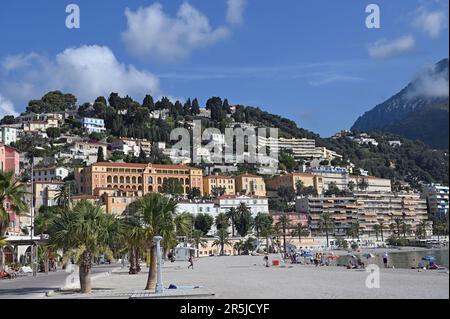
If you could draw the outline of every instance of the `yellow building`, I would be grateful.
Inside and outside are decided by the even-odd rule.
[[[304,187],[312,187],[319,193],[317,194],[321,194],[323,190],[323,184],[322,177],[313,174],[303,173],[290,173],[288,174],[275,176],[267,181],[267,189],[273,191],[277,191],[281,187],[288,187],[292,188],[296,191],[296,186],[299,180],[302,182]]]
[[[266,196],[266,188],[264,180],[261,176],[250,174],[243,174],[235,177],[234,176],[235,182],[236,194],[248,195],[252,195],[264,197]]]
[[[235,185],[235,181],[233,177],[220,175],[210,175],[212,176],[207,176],[203,178],[203,191],[204,195],[213,195],[213,190],[216,188],[223,188],[225,192],[224,191],[224,195],[235,195],[236,191]]]
[[[96,163],[87,167],[75,169],[74,174],[78,193],[90,194],[94,195],[95,188],[107,188],[120,189],[130,191],[141,191],[144,195],[153,192],[162,192],[162,186],[165,180],[171,179],[178,179],[181,183],[183,187],[183,193],[187,194],[191,188],[199,188],[201,195],[203,192],[203,173],[202,169],[181,165],[138,164],[124,163],[110,163],[105,162],[101,163]]]

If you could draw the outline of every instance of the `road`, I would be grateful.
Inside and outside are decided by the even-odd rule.
[[[58,271],[47,274],[43,273],[38,273],[37,277],[33,277],[30,273],[27,277],[17,277],[16,279],[8,280],[0,280],[0,299],[19,299],[35,298],[40,296],[47,291],[64,286],[68,274],[63,269]],[[119,264],[115,264],[111,265],[104,265],[94,266],[92,270],[93,275],[109,271],[120,266]]]

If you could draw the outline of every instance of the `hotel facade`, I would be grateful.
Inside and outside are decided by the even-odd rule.
[[[183,194],[185,195],[193,188],[198,188],[203,195],[203,174],[202,169],[181,165],[138,164],[122,163],[115,163],[99,162],[87,167],[75,169],[74,174],[77,189],[77,193],[95,195],[93,191],[97,188],[112,188],[116,189],[141,191],[144,195],[153,192],[162,192],[162,188],[164,181],[173,178],[179,180],[183,187]]]

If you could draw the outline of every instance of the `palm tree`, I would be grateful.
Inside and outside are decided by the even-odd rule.
[[[384,242],[384,223],[382,222],[379,223],[380,227],[381,237],[382,242]]]
[[[20,184],[18,180],[15,179],[13,172],[0,172],[0,238],[4,238],[10,221],[10,216],[9,212],[13,212],[14,214],[19,215],[28,209],[26,204],[24,200],[25,196],[29,194],[26,190],[24,185]],[[3,249],[0,245],[0,270],[3,270],[4,264],[4,254]],[[9,205],[9,209],[7,209],[7,205]]]
[[[240,240],[236,242],[235,243],[233,246],[234,249],[237,250],[238,255],[240,255],[242,250],[243,250],[244,246],[244,242],[241,240]]]
[[[156,289],[157,257],[156,245],[153,240],[153,237],[158,235],[163,237],[162,246],[167,248],[169,244],[172,244],[176,235],[175,224],[174,220],[176,216],[175,212],[177,204],[173,199],[164,196],[158,193],[150,193],[141,198],[137,201],[133,203],[135,208],[135,214],[142,224],[144,228],[146,244],[150,253],[150,267],[149,274],[145,290]]]
[[[75,205],[74,209],[64,211],[54,219],[49,231],[50,235],[49,244],[57,248],[62,248],[68,250],[64,258],[74,257],[79,267],[79,274],[81,290],[82,293],[90,293],[92,289],[91,284],[91,270],[94,257],[100,254],[105,254],[112,260],[112,253],[109,247],[113,242],[117,240],[118,230],[118,224],[112,215],[107,215],[99,205],[95,206],[87,200],[82,200]]]
[[[140,264],[140,259],[145,249],[144,249],[146,245],[144,228],[142,226],[139,220],[134,216],[130,216],[122,221],[120,229],[121,237],[127,248],[129,255],[129,259],[130,265],[129,270],[129,274],[137,274],[141,271]]]
[[[252,228],[253,226],[253,218],[250,209],[244,204],[246,203],[241,203],[237,210],[237,219],[235,220],[237,232],[241,237],[245,237]]]
[[[324,231],[325,231],[327,244],[327,247],[329,247],[329,234],[334,228],[334,221],[330,214],[331,213],[326,212],[321,214],[321,219],[319,223],[319,228]]]
[[[286,234],[287,228],[288,230],[291,226],[290,221],[288,214],[284,213],[282,213],[276,225],[278,227],[282,230],[284,255],[287,255],[287,251]]]
[[[230,227],[230,222],[228,217],[223,213],[219,213],[215,218],[215,222],[216,228],[217,230],[222,229],[228,229],[229,225]]]
[[[269,246],[269,239],[274,233],[274,231],[272,225],[268,226],[270,227],[265,227],[261,229],[260,234],[261,236],[266,238],[266,249],[268,253],[270,251]]]
[[[425,238],[426,234],[426,230],[428,226],[428,225],[426,220],[422,220],[416,227],[416,236],[420,239]]]
[[[222,228],[217,230],[216,236],[219,237],[213,242],[212,246],[220,246],[220,255],[222,256],[224,255],[224,251],[225,245],[232,245],[231,240],[230,242],[229,237],[230,233],[229,233],[226,228]]]
[[[254,228],[256,232],[257,243],[257,247],[258,251],[260,246],[259,241],[260,243],[259,238],[263,230],[264,229],[269,228],[271,227],[273,223],[273,219],[271,215],[266,213],[258,213],[254,220]]]
[[[207,246],[207,240],[203,238],[203,232],[200,230],[198,230],[196,229],[192,231],[192,236],[191,241],[195,246],[197,250],[197,257],[199,257],[199,250],[200,246],[204,248]]]
[[[379,240],[379,233],[381,230],[381,225],[377,224],[373,226],[373,228],[375,232],[377,241]]]
[[[231,222],[232,230],[232,237],[235,237],[235,227],[236,221],[239,215],[239,211],[235,208],[233,207],[232,206],[226,214],[226,215]]]
[[[64,209],[66,209],[70,207],[71,201],[71,197],[70,199],[71,193],[70,188],[70,184],[65,184],[61,185],[58,191],[55,196],[55,200],[56,200],[58,206]]]
[[[308,226],[304,226],[301,222],[297,224],[292,232],[292,236],[298,236],[299,240],[299,245],[301,245],[302,236],[308,236],[309,234],[309,228]]]
[[[355,238],[359,239],[359,236],[360,226],[359,222],[355,222],[351,224],[348,234],[352,237],[353,240]]]

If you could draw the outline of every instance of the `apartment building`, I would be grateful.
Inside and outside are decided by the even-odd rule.
[[[236,194],[260,196],[265,197],[266,195],[266,188],[264,180],[261,176],[250,174],[243,174],[234,177],[235,181]]]
[[[106,187],[107,188],[94,188],[94,196],[100,199],[100,201],[105,208],[105,213],[113,215],[117,217],[121,217],[126,216],[129,212],[129,205],[141,197],[143,192],[135,190],[125,189],[110,188]]]
[[[212,196],[215,189],[224,189],[224,195],[236,195],[235,180],[232,176],[216,175],[209,176],[203,177],[203,194],[207,196]]]
[[[81,122],[83,128],[89,132],[90,133],[94,133],[92,132],[98,133],[102,133],[106,131],[104,120],[105,119],[91,118],[84,117]]]
[[[353,182],[356,190],[362,187],[365,189],[359,189],[364,191],[373,192],[392,192],[392,184],[390,179],[386,179],[372,176],[349,176],[349,182]]]
[[[38,181],[34,183],[33,192],[35,201],[34,206],[36,213],[41,206],[57,206],[57,194],[59,193],[60,189],[65,183],[61,181]]]
[[[33,173],[33,177],[34,181],[50,181],[57,180],[61,181],[69,175],[69,170],[66,168],[61,166],[59,167],[48,167],[34,168]]]
[[[44,117],[43,119],[39,119],[27,121],[22,122],[24,132],[44,132],[49,128],[57,128],[60,126],[60,122],[58,118],[50,117]]]
[[[270,179],[266,181],[267,189],[271,191],[277,191],[281,187],[289,187],[295,190],[298,182],[301,181],[304,187],[313,187],[320,195],[323,190],[323,181],[321,176],[316,175],[308,173],[302,173],[297,172],[281,175],[275,176]]]
[[[442,221],[445,221],[448,215],[449,207],[449,187],[438,184],[430,184],[423,187],[423,196],[427,201],[427,205],[429,214],[432,219],[436,218]]]
[[[14,148],[1,143],[0,144],[0,171],[4,172],[8,172],[13,171],[16,176],[20,174],[20,153]]]
[[[145,139],[122,138],[121,138],[111,143],[111,151],[118,151],[122,152],[126,155],[130,155],[133,156],[138,157],[141,151],[142,150],[146,155],[150,155],[151,151],[151,142]]]
[[[314,139],[300,138],[302,139],[294,138],[288,139],[283,137],[278,138],[258,136],[258,147],[267,147],[271,149],[284,150],[291,150],[293,154],[296,159],[304,159],[306,158],[324,160],[328,160],[330,161],[336,158],[342,159],[341,155],[334,152],[323,147],[316,147],[316,143]]]
[[[352,223],[358,222],[360,226],[360,232],[361,236],[375,236],[375,225],[384,225],[384,229],[385,238],[391,234],[389,225],[394,223],[398,219],[410,226],[411,231],[415,231],[418,224],[422,221],[427,219],[426,201],[421,199],[419,194],[415,193],[369,192],[356,192],[351,196],[344,197],[328,196],[324,196],[304,198],[297,198],[296,205],[297,212],[309,214],[311,232],[316,235],[322,233],[320,226],[321,217],[324,213],[328,213],[333,221],[335,228],[333,232],[335,236],[344,236]]]
[[[10,144],[14,142],[14,143],[17,142],[18,138],[18,129],[15,127],[3,125],[3,126],[0,127],[0,143],[2,143],[9,146]]]
[[[310,167],[306,168],[306,172],[322,177],[322,184],[324,192],[329,189],[329,184],[333,183],[341,190],[345,190],[348,188],[349,178],[349,174],[346,168],[337,167],[331,166],[318,166],[314,167]]]
[[[96,163],[87,167],[75,169],[74,174],[78,193],[93,194],[96,188],[109,188],[142,191],[143,194],[154,192],[161,192],[164,181],[170,178],[174,178],[180,180],[185,194],[192,188],[198,188],[203,194],[203,178],[202,169],[195,168],[181,165],[138,164],[125,163]]]
[[[266,197],[254,196],[224,195],[219,197],[214,200],[214,203],[219,206],[219,212],[224,213],[228,212],[232,208],[238,208],[242,203],[246,205],[250,210],[253,216],[255,216],[259,213],[269,213],[268,200]]]
[[[86,141],[76,141],[73,145],[69,150],[71,156],[75,159],[79,159],[85,161],[89,164],[94,164],[97,160],[98,149],[102,147],[103,151],[104,157],[107,158],[107,148],[108,144],[102,142]]]

